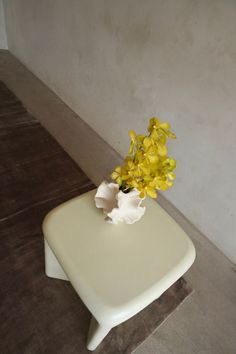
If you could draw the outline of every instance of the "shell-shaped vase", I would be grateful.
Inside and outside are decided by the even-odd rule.
[[[95,203],[97,208],[102,208],[104,213],[106,216],[105,220],[110,223],[115,224],[122,222],[129,224],[132,224],[139,220],[145,213],[145,206],[141,206],[143,199],[139,197],[139,192],[135,189],[134,189],[127,193],[125,193],[119,189],[119,185],[115,183],[110,183],[103,181],[98,188],[95,197]]]

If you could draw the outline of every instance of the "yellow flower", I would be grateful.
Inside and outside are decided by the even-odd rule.
[[[144,155],[147,160],[152,164],[157,163],[159,160],[158,151],[159,153],[159,148],[155,146],[151,146],[145,151]]]
[[[142,144],[144,137],[144,135],[137,135],[132,129],[131,131],[130,129],[129,134],[131,140],[130,147],[128,153],[129,154],[133,154],[134,152],[135,146],[138,150],[139,145]]]
[[[122,171],[121,166],[117,166],[111,175],[111,178],[114,180],[120,185],[122,184],[121,171],[121,169]]]
[[[150,133],[151,137],[155,139],[156,140],[161,136],[159,135],[164,135],[170,138],[176,139],[176,138],[175,134],[170,131],[171,126],[170,125],[170,124],[166,122],[160,123],[159,119],[155,117],[154,117],[150,119],[148,130]]]
[[[158,118],[154,117],[150,119],[148,130],[150,135],[137,135],[133,130],[129,131],[130,141],[130,148],[122,166],[117,166],[111,176],[111,178],[119,184],[121,190],[126,191],[136,188],[140,193],[141,198],[148,196],[152,198],[156,198],[157,194],[156,190],[165,190],[171,187],[176,176],[173,172],[176,166],[176,161],[168,156],[167,143],[167,138],[176,138],[175,134],[170,131],[170,124],[165,122],[160,122]]]
[[[158,148],[158,152],[160,156],[166,156],[168,151],[167,152],[167,147],[164,145],[159,145]]]
[[[160,123],[158,118],[154,117],[152,118],[151,118],[149,122],[148,131],[151,133],[154,129],[158,129]]]
[[[137,188],[139,190],[140,194],[140,198],[145,198],[147,195],[151,197],[152,198],[157,198],[157,194],[155,188],[156,190],[155,186],[150,183],[148,184],[140,183]]]

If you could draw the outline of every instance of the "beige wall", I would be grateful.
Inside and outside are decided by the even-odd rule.
[[[0,0],[0,49],[7,49],[7,40],[6,36],[5,21],[4,11],[3,4],[3,0]]]
[[[235,212],[236,198],[235,188],[236,172],[236,134],[236,2],[216,0],[165,0],[105,1],[79,0],[61,1],[12,0],[5,2],[7,32],[10,51],[51,88],[75,111],[109,143],[122,155],[126,154],[128,144],[127,131],[131,128],[141,132],[146,128],[149,117],[155,115],[171,122],[179,139],[171,146],[171,152],[178,160],[177,180],[174,188],[165,194],[168,199],[205,234],[232,260],[236,262]]]

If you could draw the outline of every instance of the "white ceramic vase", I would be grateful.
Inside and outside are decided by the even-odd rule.
[[[143,206],[141,206],[143,199],[139,197],[139,192],[135,189],[127,193],[125,193],[119,190],[119,185],[115,183],[110,183],[103,181],[98,188],[95,197],[95,203],[97,208],[101,208],[106,216],[105,219],[108,223],[116,224],[120,222],[124,222],[128,224],[132,224],[139,220],[144,214],[146,208]]]

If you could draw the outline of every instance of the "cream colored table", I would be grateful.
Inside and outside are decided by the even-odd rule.
[[[50,212],[46,217],[43,224],[43,228],[45,239],[45,252],[46,274],[50,277],[69,280],[77,293],[92,314],[87,346],[89,350],[94,350],[112,328],[133,316],[147,306],[156,299],[186,272],[192,264],[195,258],[195,249],[189,238],[174,220],[153,200],[148,200],[143,203],[147,206],[145,216],[138,222],[132,225],[121,224],[115,225],[105,223],[102,212],[95,207],[94,200],[95,190],[75,198],[61,205]]]

